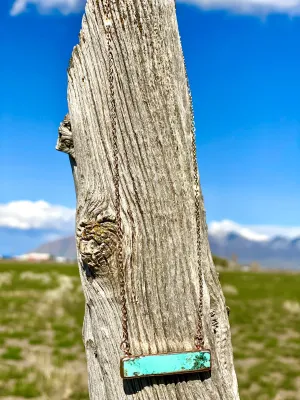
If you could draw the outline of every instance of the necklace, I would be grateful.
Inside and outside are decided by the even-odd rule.
[[[192,117],[192,134],[193,140],[192,144],[195,194],[195,214],[197,229],[197,246],[198,268],[199,290],[199,302],[197,310],[197,329],[195,337],[195,350],[183,352],[133,356],[131,353],[128,329],[128,316],[126,294],[125,265],[123,259],[123,252],[122,245],[123,239],[121,215],[120,181],[119,170],[119,152],[117,132],[117,112],[114,87],[114,60],[112,44],[112,13],[110,0],[105,0],[103,5],[105,17],[104,21],[108,53],[108,77],[109,81],[110,109],[113,149],[113,164],[114,170],[113,179],[115,194],[116,221],[118,241],[117,246],[117,259],[119,274],[121,307],[122,313],[122,330],[123,336],[121,347],[125,355],[121,360],[121,375],[123,379],[130,379],[148,376],[167,375],[186,373],[194,373],[203,371],[207,371],[211,369],[211,354],[209,350],[204,350],[204,345],[203,326],[202,322],[203,316],[203,293],[201,223],[201,209],[200,188],[196,150],[196,145],[194,115],[191,92],[187,75],[186,76],[190,101],[190,109]]]

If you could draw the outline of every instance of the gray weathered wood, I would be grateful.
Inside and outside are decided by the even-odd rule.
[[[115,64],[117,113],[120,156],[122,211],[130,336],[133,354],[193,350],[198,293],[195,214],[194,207],[191,119],[184,65],[173,0],[117,0],[113,2],[113,43]],[[119,373],[121,330],[121,319],[116,262],[116,234],[113,177],[113,153],[109,110],[108,59],[104,28],[104,16],[100,0],[88,0],[79,43],[74,49],[69,68],[69,86],[68,91],[69,115],[61,125],[58,149],[70,154],[77,195],[77,239],[80,271],[86,302],[86,310],[83,333],[88,365],[90,400],[121,400],[126,399],[159,400],[234,400],[239,398],[233,362],[230,331],[225,302],[209,248],[204,206],[202,201],[204,297],[204,322],[206,347],[212,349],[213,365],[212,374],[166,377],[136,380],[123,383]]]

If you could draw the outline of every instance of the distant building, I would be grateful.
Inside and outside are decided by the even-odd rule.
[[[55,262],[60,263],[67,263],[68,261],[69,260],[65,257],[55,257]]]
[[[15,258],[20,261],[28,261],[37,262],[48,261],[52,258],[50,254],[46,253],[36,253],[32,252],[34,253],[23,254],[25,255],[16,256]]]
[[[241,270],[244,272],[249,272],[250,270],[250,266],[246,265],[242,265],[244,266],[241,266]]]

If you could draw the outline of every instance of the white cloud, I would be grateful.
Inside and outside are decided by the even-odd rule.
[[[254,230],[258,233],[267,235],[270,239],[271,238],[275,236],[282,236],[288,238],[293,238],[300,237],[300,227],[298,226],[293,227],[283,226],[277,226],[275,225],[271,226],[265,225],[258,226],[251,226],[250,228]]]
[[[75,210],[73,209],[58,205],[52,205],[44,201],[38,201],[34,202],[30,201],[15,201],[5,204],[0,204],[0,227],[5,228],[11,228],[23,230],[28,230],[35,229],[64,232],[74,232]]]
[[[84,7],[86,0],[15,0],[11,9],[10,14],[14,16],[18,15],[26,11],[28,6],[32,5],[36,6],[39,12],[44,13],[50,12],[53,10],[57,10],[64,14],[68,14],[77,12],[81,11]]]
[[[300,0],[177,0],[178,2],[197,5],[203,9],[208,10],[214,9],[227,10],[240,13],[248,13],[252,14],[255,13],[266,14],[274,12],[283,13],[294,15],[300,14]],[[32,5],[36,6],[39,12],[44,13],[50,12],[53,10],[57,10],[66,15],[83,10],[86,0],[15,0],[10,13],[13,17],[26,11],[28,6]]]
[[[214,221],[209,224],[209,230],[210,234],[221,237],[229,233],[235,233],[240,235],[250,240],[259,241],[265,241],[273,237],[278,236],[283,236],[289,238],[294,238],[300,236],[300,227],[290,227],[271,225],[241,225],[232,221],[228,220],[218,221]]]
[[[235,12],[249,14],[258,13],[262,14],[275,13],[284,13],[294,15],[300,14],[300,0],[179,0],[179,2],[184,3],[197,5],[201,8],[207,10],[215,9],[224,10],[229,10]]]
[[[252,229],[248,227],[242,226],[232,221],[228,220],[224,220],[219,222],[214,221],[209,224],[209,231],[212,235],[217,236],[223,236],[229,233],[236,233],[250,240],[259,241],[263,241],[268,240],[268,236],[262,233],[259,233]]]

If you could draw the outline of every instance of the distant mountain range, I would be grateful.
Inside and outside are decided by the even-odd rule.
[[[35,250],[35,252],[40,253],[47,253],[52,255],[56,257],[64,257],[68,259],[74,259],[74,261],[77,257],[76,252],[76,247],[75,236],[70,236],[72,237],[68,237],[49,242],[42,245]]]
[[[295,269],[300,269],[300,237],[293,239],[278,236],[270,239],[252,240],[240,234],[231,232],[232,233],[218,233],[209,235],[210,246],[213,254],[230,259],[234,255],[238,258],[238,262],[244,264],[249,264],[252,262],[257,262],[262,266],[268,268]],[[76,259],[76,246],[74,237],[69,237],[47,243],[39,247],[35,252],[45,253],[49,253],[55,256],[62,256],[71,259]]]
[[[211,247],[213,253],[221,257],[230,258],[235,254],[238,258],[239,263],[246,264],[253,262],[258,262],[261,266],[269,268],[292,269],[300,269],[300,237],[293,239],[279,236],[266,240],[250,240],[236,233],[229,233],[225,235],[209,235],[209,239]]]

